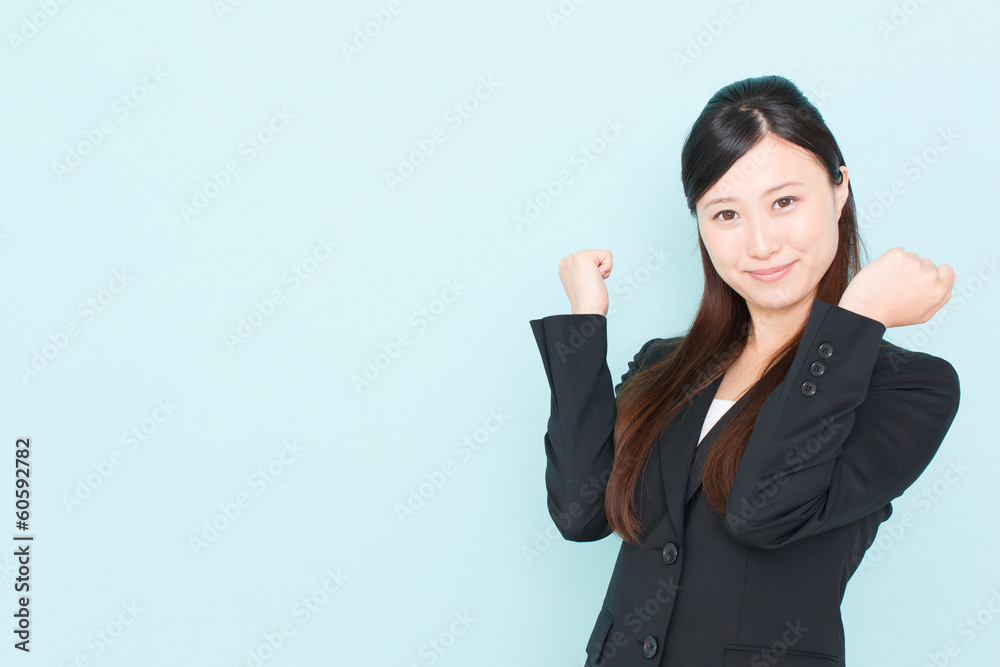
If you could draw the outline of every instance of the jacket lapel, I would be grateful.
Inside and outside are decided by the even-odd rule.
[[[683,512],[688,481],[700,429],[716,391],[722,380],[720,376],[691,399],[688,403],[667,426],[661,436],[658,446],[668,514],[676,535],[683,536]]]
[[[748,394],[744,393],[717,421],[706,434],[701,444],[697,446],[693,461],[690,470],[684,502],[686,504],[701,485],[703,469],[710,449],[717,437],[734,415],[737,409],[741,407],[744,399]],[[705,420],[703,414],[701,422]],[[700,425],[698,433],[700,434]]]
[[[698,393],[667,427],[662,434],[658,445],[660,462],[668,513],[675,532],[678,536],[683,535],[683,523],[684,507],[700,486],[705,459],[712,444],[725,425],[747,397],[747,393],[740,397],[706,434],[700,446],[698,440],[706,416],[722,380],[721,375]]]

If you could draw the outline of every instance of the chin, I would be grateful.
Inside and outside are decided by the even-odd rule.
[[[793,294],[789,295],[787,291],[783,290],[779,293],[777,290],[772,294],[768,294],[761,290],[756,290],[751,294],[751,298],[746,300],[753,303],[759,308],[769,310],[783,310],[794,306],[802,302],[805,297],[797,291]]]

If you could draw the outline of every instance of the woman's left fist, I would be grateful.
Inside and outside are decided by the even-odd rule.
[[[881,322],[888,328],[925,323],[950,299],[953,286],[957,278],[952,268],[946,264],[937,266],[929,260],[895,246],[863,268],[848,285],[838,305]]]

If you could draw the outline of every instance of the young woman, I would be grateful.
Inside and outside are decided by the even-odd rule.
[[[767,76],[739,81],[717,91],[693,125],[682,152],[682,180],[687,203],[697,222],[705,285],[698,311],[687,334],[644,343],[615,388],[606,362],[608,294],[603,282],[613,269],[609,250],[584,250],[559,260],[559,273],[573,311],[530,321],[551,389],[551,411],[544,439],[549,512],[564,538],[572,541],[596,541],[615,531],[623,540],[604,601],[586,647],[587,665],[696,667],[825,666],[845,664],[845,642],[840,606],[847,583],[899,497],[927,467],[951,425],[959,406],[959,379],[951,363],[926,353],[909,351],[882,340],[886,328],[924,323],[950,299],[954,270],[895,247],[861,269],[855,206],[843,155],[817,109],[785,77]]]

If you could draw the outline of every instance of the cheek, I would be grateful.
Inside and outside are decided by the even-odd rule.
[[[830,256],[833,257],[839,245],[839,228],[837,222],[832,222],[827,230],[827,241],[830,248]]]
[[[836,206],[833,211],[827,216],[820,220],[821,227],[818,233],[818,242],[824,244],[825,248],[824,256],[831,260],[836,253],[839,242],[839,229],[838,220],[836,216]]]
[[[698,233],[704,245],[709,256],[714,262],[717,254],[717,238],[710,233],[706,233],[706,226],[699,222]]]
[[[721,274],[727,260],[732,254],[732,249],[728,246],[732,246],[732,235],[716,233],[714,235],[711,231],[707,234],[703,234],[702,239],[706,247],[709,257],[717,269]]]
[[[836,220],[830,218],[830,212],[826,209],[818,210],[802,211],[802,215],[798,216],[794,222],[787,227],[786,241],[801,251],[812,250],[823,256],[835,252],[838,239],[838,229]]]

